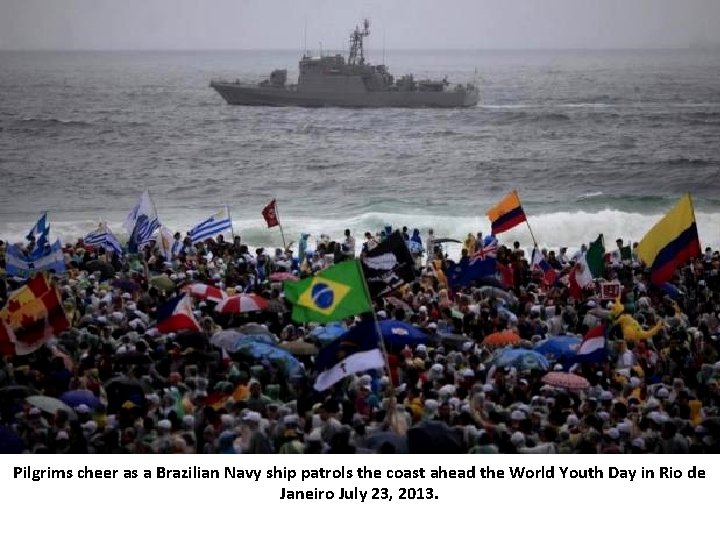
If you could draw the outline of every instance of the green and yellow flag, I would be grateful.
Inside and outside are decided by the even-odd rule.
[[[320,272],[315,276],[295,282],[285,281],[284,286],[285,297],[293,304],[292,319],[297,322],[326,322],[337,321],[361,313],[371,311],[372,307],[363,278],[358,259],[336,264]]]

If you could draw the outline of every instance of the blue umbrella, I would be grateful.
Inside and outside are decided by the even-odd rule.
[[[379,323],[382,336],[385,343],[389,346],[393,346],[402,347],[406,345],[413,346],[422,343],[426,343],[427,335],[413,325],[401,321],[393,320],[384,320]]]
[[[582,342],[582,338],[572,335],[562,335],[551,337],[535,346],[535,351],[539,353],[558,360],[567,360],[572,359],[577,355],[577,350]]]
[[[277,362],[283,365],[290,376],[294,375],[302,369],[299,360],[286,350],[276,346],[266,343],[254,341],[245,343],[238,351],[251,357],[259,359],[265,359],[271,361]]]
[[[310,332],[309,337],[317,340],[324,344],[330,343],[344,334],[348,329],[341,323],[334,322],[326,325],[317,327]]]
[[[7,426],[0,426],[0,454],[17,454],[22,453],[25,449],[25,444],[21,437],[11,428]]]
[[[101,404],[100,400],[90,391],[81,389],[82,390],[74,390],[63,393],[60,398],[62,402],[74,408],[82,404],[83,404],[92,409],[98,408]]]
[[[493,365],[499,368],[509,367],[518,369],[520,371],[528,371],[534,369],[546,370],[550,367],[546,357],[539,353],[533,350],[520,348],[512,348],[508,347],[495,352],[492,362]]]

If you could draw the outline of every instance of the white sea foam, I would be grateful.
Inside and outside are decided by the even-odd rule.
[[[360,244],[364,231],[377,232],[387,225],[397,228],[406,226],[411,230],[418,227],[424,239],[429,228],[434,228],[436,238],[445,237],[462,240],[470,233],[481,232],[485,235],[490,232],[490,223],[480,210],[478,216],[444,216],[406,213],[396,214],[371,212],[345,218],[324,218],[287,215],[281,216],[286,242],[297,241],[301,232],[311,234],[313,238],[319,238],[319,234],[326,234],[335,239],[341,239],[345,227],[350,229]],[[595,239],[601,233],[605,235],[606,245],[613,246],[615,238],[622,238],[630,242],[639,240],[662,216],[658,214],[649,215],[606,209],[598,212],[557,212],[529,216],[529,223],[539,244],[544,247],[555,248],[566,246],[572,250]],[[275,246],[282,245],[280,229],[268,229],[258,212],[257,219],[233,219],[234,231],[251,245]],[[720,214],[699,212],[696,216],[700,238],[703,246],[709,245],[716,249],[720,247]],[[73,241],[97,227],[97,220],[82,220],[77,222],[51,221],[52,235],[60,237],[63,242]],[[32,219],[25,223],[0,223],[0,237],[11,242],[21,241],[30,228]],[[501,235],[500,242],[508,244],[518,240],[522,246],[532,246],[532,241],[528,227],[523,224]],[[173,230],[185,232],[195,224],[180,215],[163,216],[163,222]],[[128,237],[119,222],[110,221],[109,225],[121,239]]]

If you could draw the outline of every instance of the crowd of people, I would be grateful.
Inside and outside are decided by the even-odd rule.
[[[503,274],[494,285],[448,286],[446,255],[430,229],[422,240],[419,231],[401,230],[416,261],[416,279],[373,301],[377,318],[402,320],[425,332],[425,343],[386,348],[386,370],[352,374],[324,392],[314,391],[314,354],[297,354],[304,369],[290,374],[282,364],[259,356],[224,351],[212,345],[212,336],[224,329],[264,333],[283,343],[307,342],[312,351],[314,324],[293,323],[278,275],[291,279],[307,277],[341,260],[357,257],[381,243],[389,231],[365,235],[360,245],[348,229],[338,242],[322,236],[311,252],[303,235],[298,245],[272,251],[249,249],[238,235],[228,242],[222,236],[196,244],[178,233],[167,259],[153,242],[135,255],[123,255],[78,242],[64,246],[66,273],[52,276],[71,326],[28,356],[4,356],[0,362],[0,447],[32,453],[386,453],[417,452],[498,453],[715,453],[720,449],[720,254],[708,248],[703,257],[684,264],[667,287],[652,286],[642,263],[618,249],[605,257],[602,281],[620,283],[620,300],[603,297],[600,288],[586,287],[579,297],[572,294],[565,277],[575,264],[566,249],[542,253],[559,278],[550,283],[519,245],[497,247],[497,263]],[[504,332],[518,336],[509,347],[532,349],[559,335],[585,335],[599,324],[606,328],[607,346],[603,361],[590,363],[550,357],[548,369],[498,365],[499,346],[488,344],[488,336]],[[157,309],[189,283],[205,283],[232,294],[255,293],[268,301],[266,310],[235,314],[219,314],[212,299],[193,299],[193,310],[201,331],[161,334],[155,326]],[[582,376],[588,383],[581,391],[550,384],[542,379],[555,370]],[[619,304],[644,332],[628,340],[617,320]],[[3,274],[0,278],[0,308],[25,281]],[[472,255],[481,244],[483,235],[469,234],[462,244],[463,256]]]

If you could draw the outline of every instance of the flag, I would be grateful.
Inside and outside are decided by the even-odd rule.
[[[586,261],[591,273],[594,278],[601,278],[604,270],[604,258],[605,254],[604,243],[604,238],[601,233],[595,241],[590,243],[586,256]]]
[[[370,293],[373,298],[380,296],[407,283],[411,283],[415,280],[414,260],[402,236],[398,231],[391,234],[375,248],[367,252],[362,258],[363,271]]]
[[[211,238],[232,227],[232,223],[229,214],[228,206],[198,224],[190,230],[191,239],[193,243],[199,242],[209,238]]]
[[[472,282],[482,277],[493,276],[497,273],[497,238],[488,235],[485,239],[484,244],[476,249],[475,253],[456,264],[452,261],[448,262],[448,269],[447,276],[448,282],[452,288],[470,285]]]
[[[265,220],[267,224],[268,228],[279,226],[279,220],[277,214],[277,209],[276,200],[274,199],[264,207],[262,211],[262,215]]]
[[[368,297],[360,266],[358,260],[351,260],[333,265],[312,277],[297,281],[285,281],[283,285],[286,299],[293,304],[292,319],[298,322],[306,322],[310,321],[323,322],[337,321],[356,314],[371,311],[372,305]]]
[[[319,374],[314,385],[315,390],[324,391],[351,374],[374,369],[382,369],[385,364],[382,353],[378,346],[379,338],[374,321],[370,318],[365,318],[333,342],[321,349],[316,360],[315,367]]]
[[[98,229],[86,235],[84,239],[84,244],[92,246],[102,247],[109,251],[113,251],[119,254],[123,253],[122,246],[117,238],[108,227],[106,223],[101,223],[98,228]]]
[[[543,280],[546,285],[551,286],[556,282],[556,271],[546,260],[536,245],[533,249],[531,262],[532,266],[531,265],[532,270],[536,270],[543,273]]]
[[[570,269],[570,272],[568,278],[570,293],[574,298],[579,299],[582,297],[582,290],[593,282],[593,277],[589,269],[586,258],[586,253],[580,253],[574,267]]]
[[[29,242],[34,241],[34,245],[31,254],[34,257],[40,257],[46,254],[47,249],[46,249],[49,244],[50,227],[47,212],[45,212],[40,217],[35,224],[30,230],[26,238]]]
[[[655,284],[660,284],[670,281],[676,269],[690,258],[701,256],[701,249],[697,229],[693,206],[690,194],[686,194],[643,238],[639,243],[637,250],[638,255],[651,271],[651,281]]]
[[[589,363],[601,363],[605,360],[606,354],[606,346],[605,329],[604,325],[599,324],[586,333],[577,351],[576,355],[572,360],[578,363],[586,362]]]
[[[497,205],[489,210],[487,215],[491,222],[492,226],[492,236],[506,231],[527,220],[525,214],[520,202],[517,192],[514,191],[509,194]]]
[[[6,271],[9,276],[28,277],[37,272],[44,271],[52,271],[58,274],[64,273],[66,269],[64,261],[64,256],[60,241],[56,240],[43,254],[36,254],[34,249],[29,255],[25,255],[23,251],[16,245],[8,245],[6,253]]]
[[[165,226],[161,226],[158,231],[157,240],[158,248],[161,254],[166,261],[172,260],[172,249],[174,241],[174,237],[173,232],[169,228]]]
[[[14,354],[23,355],[30,354],[39,348],[51,338],[70,328],[69,322],[62,306],[58,292],[45,274],[38,274],[26,282],[28,283],[10,296],[6,306],[0,313],[1,326],[0,331],[0,340],[5,341],[1,348],[6,351],[13,347]]]
[[[183,331],[187,330],[192,331],[200,331],[200,326],[193,313],[190,298],[183,293],[165,303],[157,309],[157,330],[164,334]]]
[[[125,219],[123,225],[130,236],[128,244],[128,251],[131,253],[137,253],[140,249],[153,240],[157,229],[161,226],[153,203],[150,196],[149,191],[146,190],[141,196],[136,205],[130,212]]]

